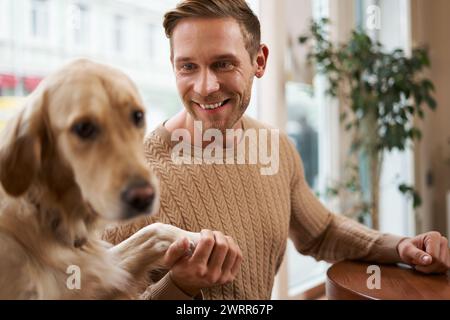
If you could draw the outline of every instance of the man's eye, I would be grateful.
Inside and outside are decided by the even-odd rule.
[[[221,61],[216,63],[216,68],[222,70],[232,70],[234,66],[231,62],[227,61]]]
[[[189,72],[194,70],[195,69],[195,65],[191,63],[186,63],[188,64],[184,64],[181,66],[181,70],[184,72]]]

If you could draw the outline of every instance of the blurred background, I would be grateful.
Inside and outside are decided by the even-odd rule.
[[[437,109],[433,111],[424,108],[424,119],[412,115],[409,122],[421,130],[421,140],[412,141],[402,150],[396,149],[384,152],[379,185],[379,230],[407,236],[434,229],[449,237],[450,231],[450,41],[448,34],[450,27],[450,0],[250,0],[249,3],[261,20],[263,42],[269,45],[270,52],[268,69],[264,77],[255,83],[248,114],[285,130],[295,143],[303,158],[306,178],[311,187],[328,207],[336,213],[347,214],[355,199],[356,192],[336,192],[340,197],[332,196],[328,190],[344,179],[348,171],[347,163],[352,137],[339,118],[346,105],[344,100],[327,95],[328,80],[307,62],[306,56],[311,49],[299,43],[299,37],[308,31],[312,19],[328,18],[331,22],[327,28],[329,40],[335,44],[348,42],[352,30],[360,30],[382,45],[386,52],[401,48],[408,58],[414,47],[427,46],[431,67],[423,71],[433,84]],[[71,59],[78,57],[86,57],[118,67],[130,76],[137,84],[146,106],[149,131],[181,108],[169,59],[169,45],[162,27],[162,18],[165,11],[175,6],[176,0],[0,0],[0,130],[16,110],[25,96],[32,92],[44,77]],[[273,298],[314,298],[323,294],[323,284],[328,264],[297,254],[290,243],[287,254],[278,276],[273,294]],[[405,196],[397,187],[402,183],[412,186],[420,197],[421,206],[414,207],[412,197]],[[356,162],[362,177],[358,192],[365,198],[367,183],[364,173],[367,161],[359,157]],[[371,226],[370,216],[358,215],[358,220]]]

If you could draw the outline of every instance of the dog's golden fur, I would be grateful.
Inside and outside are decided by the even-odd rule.
[[[101,299],[135,297],[135,283],[160,261],[169,245],[183,236],[195,241],[198,235],[168,225],[154,224],[146,227],[116,247],[110,247],[97,236],[99,221],[118,220],[129,217],[121,196],[125,187],[137,179],[149,182],[157,191],[156,182],[145,166],[142,143],[145,129],[132,121],[131,113],[144,110],[136,88],[130,79],[115,69],[85,60],[77,60],[45,79],[30,97],[18,115],[4,130],[0,150],[0,299]],[[74,125],[85,121],[94,123],[98,131],[95,138],[84,141],[73,132]],[[74,289],[67,285],[70,274],[70,266],[79,267],[81,284],[80,289]]]

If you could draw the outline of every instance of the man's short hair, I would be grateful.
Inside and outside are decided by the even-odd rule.
[[[172,47],[172,37],[173,31],[176,26],[182,19],[189,18],[233,18],[239,23],[244,40],[246,49],[253,60],[259,50],[261,38],[260,23],[258,19],[245,0],[185,0],[178,3],[177,7],[165,14],[163,24],[166,35],[171,41]]]

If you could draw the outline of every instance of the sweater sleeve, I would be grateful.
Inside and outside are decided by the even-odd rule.
[[[194,297],[190,296],[179,288],[173,281],[171,277],[169,272],[162,278],[157,282],[153,284],[148,286],[146,290],[141,294],[140,298],[146,300],[203,300],[203,293],[201,292]]]
[[[349,218],[331,213],[322,204],[313,193],[307,184],[304,175],[302,162],[300,156],[293,145],[289,141],[289,149],[291,164],[293,172],[291,183],[291,215],[289,233],[290,237],[298,251],[303,254],[312,256],[318,260],[325,260],[329,262],[336,262],[342,260],[361,260],[369,262],[386,263],[401,262],[397,250],[397,244],[404,238],[393,235],[382,233],[366,227]]]
[[[203,300],[203,294],[201,293],[194,297],[189,296],[177,286],[172,280],[169,273],[168,273],[157,282],[153,282],[148,281],[146,290],[140,295],[140,299],[153,300],[189,300],[196,299]],[[102,239],[114,245],[116,245],[129,237],[142,228],[152,223],[157,222],[155,218],[145,216],[140,218],[136,219],[131,222],[111,225],[106,228],[105,229],[102,235]]]

